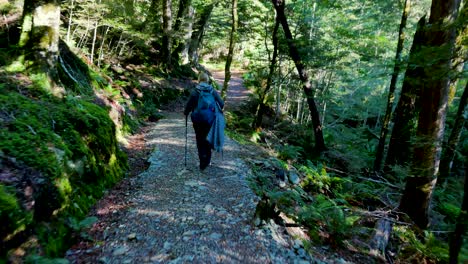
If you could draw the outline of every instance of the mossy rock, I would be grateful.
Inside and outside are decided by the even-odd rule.
[[[16,178],[10,181],[0,178],[0,207],[4,208],[0,216],[1,223],[11,223],[2,227],[1,234],[3,238],[16,232],[23,225],[34,230],[47,256],[53,257],[58,256],[69,246],[71,230],[63,219],[72,216],[79,219],[84,217],[89,209],[105,190],[122,178],[127,167],[127,160],[124,152],[120,150],[116,137],[116,127],[109,117],[107,108],[96,105],[89,101],[77,98],[58,99],[38,92],[30,93],[30,88],[24,88],[26,93],[18,93],[16,88],[6,87],[0,91],[0,104],[3,108],[0,112],[0,161],[10,161],[10,163],[2,162],[0,173],[10,170],[15,170]],[[31,209],[24,205],[25,196],[22,186],[31,188],[32,194],[29,199],[34,199],[34,205]]]

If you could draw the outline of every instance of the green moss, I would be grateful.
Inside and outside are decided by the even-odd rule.
[[[12,89],[1,89],[0,94],[0,103],[2,107],[0,127],[0,150],[4,156],[14,157],[17,162],[38,171],[45,183],[40,186],[41,190],[37,192],[34,219],[19,206],[14,195],[10,193],[2,186],[0,190],[1,223],[12,223],[3,227],[7,235],[23,225],[36,225],[36,232],[46,255],[50,257],[59,256],[69,246],[71,230],[63,219],[72,216],[78,218],[84,218],[89,209],[102,194],[104,190],[122,178],[127,167],[126,155],[119,149],[116,137],[116,127],[108,115],[108,109],[96,105],[88,101],[77,99],[68,99],[62,100],[42,95],[38,99],[19,94]],[[47,208],[46,212],[37,208]],[[48,222],[39,225],[44,219]]]
[[[24,230],[26,226],[30,224],[32,220],[32,214],[22,211],[15,194],[13,189],[0,184],[0,221],[3,225],[0,225],[0,236],[2,240],[9,235],[11,235],[18,231]]]

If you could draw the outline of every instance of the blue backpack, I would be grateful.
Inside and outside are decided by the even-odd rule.
[[[193,111],[191,116],[193,122],[199,122],[211,125],[215,118],[215,113],[216,101],[213,95],[213,88],[207,84],[203,83],[198,86],[196,90],[198,94],[198,102],[196,107]]]

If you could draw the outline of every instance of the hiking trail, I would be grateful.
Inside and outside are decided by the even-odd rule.
[[[168,111],[163,112],[165,118],[144,129],[140,139],[145,141],[145,146],[139,146],[140,150],[151,149],[149,168],[141,174],[126,179],[112,190],[97,204],[92,213],[99,219],[88,232],[93,242],[83,241],[68,251],[66,258],[72,263],[312,263],[311,258],[306,252],[301,242],[292,238],[284,232],[284,228],[277,226],[272,222],[261,227],[254,226],[253,219],[257,203],[259,199],[248,186],[248,179],[251,174],[250,168],[242,158],[251,155],[248,150],[227,137],[223,155],[213,152],[212,165],[201,173],[198,168],[198,159],[194,133],[189,117],[188,128],[188,146],[187,167],[184,166],[185,140],[185,119],[181,108],[174,112]],[[239,106],[246,92],[239,74],[233,74],[231,82],[238,87],[229,92],[240,96],[228,98],[227,105]]]

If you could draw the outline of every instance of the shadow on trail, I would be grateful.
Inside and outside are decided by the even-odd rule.
[[[213,165],[201,173],[198,169],[198,159],[194,131],[189,121],[188,127],[188,165],[184,168],[185,136],[185,121],[183,115],[169,112],[167,118],[159,121],[147,136],[147,144],[153,146],[154,150],[149,160],[151,164],[147,170],[136,178],[137,189],[130,197],[132,204],[129,208],[120,212],[118,220],[108,228],[108,236],[100,254],[110,263],[254,263],[289,262],[287,258],[291,255],[284,252],[288,243],[262,229],[257,229],[251,225],[258,199],[248,186],[249,169],[240,158],[242,152],[239,145],[227,138],[223,158],[218,153],[213,157]]]

